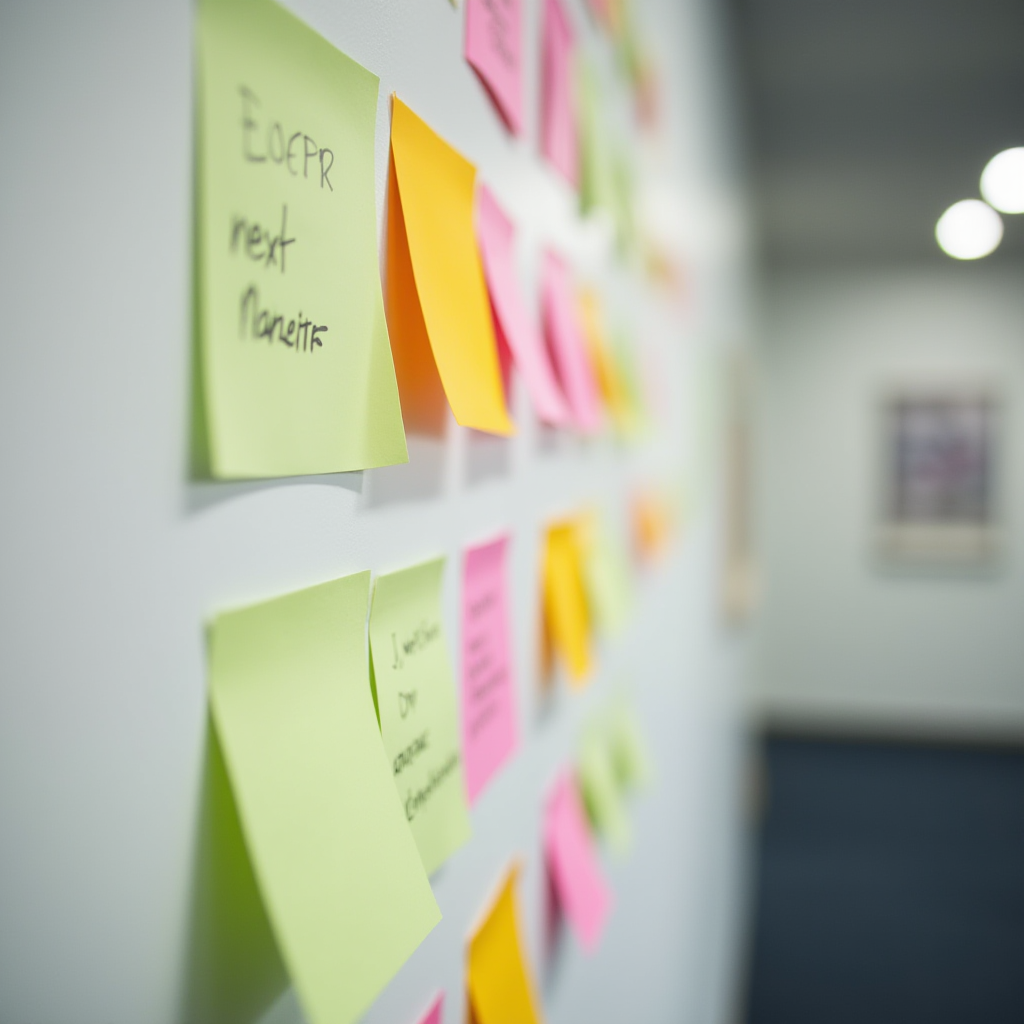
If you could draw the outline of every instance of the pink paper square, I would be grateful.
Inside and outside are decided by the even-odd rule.
[[[559,0],[544,0],[541,81],[541,151],[545,157],[575,188],[579,183],[579,161],[574,89],[575,60],[573,32],[567,15]]]
[[[487,188],[481,185],[477,195],[477,235],[499,341],[499,349],[506,346],[524,380],[536,413],[541,420],[552,425],[564,425],[570,423],[570,414],[560,390],[539,330],[528,315],[519,285],[514,263],[514,226]]]
[[[514,682],[511,666],[506,562],[507,536],[489,543],[468,549],[465,554],[463,584],[461,685],[463,757],[468,798],[473,803],[494,774],[515,750],[518,744]]]
[[[544,253],[542,276],[542,305],[545,334],[563,393],[566,399],[575,425],[584,433],[595,433],[600,429],[602,420],[600,396],[593,368],[586,350],[577,316],[569,275],[562,261],[551,252]]]
[[[517,136],[522,128],[522,21],[521,0],[467,0],[466,15],[465,57],[484,85],[509,129]]]
[[[544,838],[546,858],[558,902],[585,949],[591,951],[597,946],[611,909],[612,897],[597,858],[574,777],[570,770],[565,770],[559,777],[546,804]]]
[[[432,1005],[421,1019],[419,1024],[441,1024],[443,1016],[443,1007],[444,993],[439,993]]]

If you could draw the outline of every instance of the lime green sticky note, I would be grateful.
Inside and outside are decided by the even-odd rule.
[[[627,554],[624,546],[613,539],[603,522],[594,521],[585,543],[584,574],[589,602],[595,613],[595,618],[603,631],[612,635],[620,634],[627,623],[634,600],[633,584]]]
[[[598,832],[606,838],[614,851],[621,854],[628,848],[631,842],[631,827],[624,808],[606,729],[599,722],[592,722],[585,732],[578,756],[578,775],[588,815]]]
[[[271,0],[199,0],[197,35],[196,308],[199,401],[196,416],[204,422],[209,473],[220,478],[266,477],[346,471],[407,461],[405,437],[383,306],[376,243],[374,148],[378,79]]]
[[[614,774],[621,790],[629,790],[648,785],[653,778],[653,769],[646,739],[634,707],[625,697],[620,697],[613,706],[610,712],[607,726]]]
[[[442,624],[440,593],[445,559],[438,559],[376,578],[368,629],[381,734],[398,795],[427,872],[432,872],[471,837],[458,728],[454,679]]]
[[[395,790],[374,714],[368,677],[365,630],[370,574],[364,572],[216,617],[209,630],[210,704],[249,855],[280,953],[311,1024],[347,1024],[358,1017],[441,917]]]

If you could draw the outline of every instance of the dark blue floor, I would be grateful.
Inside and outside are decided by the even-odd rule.
[[[906,744],[770,738],[766,741],[767,793],[759,845],[755,934],[748,1003],[747,1024],[1022,1024],[1024,1020],[1024,752]]]

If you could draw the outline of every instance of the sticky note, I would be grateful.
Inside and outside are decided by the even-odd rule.
[[[543,12],[541,66],[541,153],[575,188],[579,175],[579,161],[574,88],[575,69],[574,38],[568,15],[559,0],[543,0]]]
[[[647,742],[634,707],[624,698],[619,698],[612,709],[607,726],[613,770],[621,790],[629,790],[649,784],[654,774]]]
[[[426,1013],[420,1020],[420,1024],[442,1024],[443,1016],[443,1010],[444,994],[442,991],[436,998]]]
[[[578,296],[578,304],[582,333],[604,404],[610,413],[617,431],[622,435],[630,434],[633,426],[631,411],[625,386],[620,378],[619,369],[610,352],[607,344],[600,301],[596,293],[590,289],[583,289]]]
[[[196,335],[194,453],[197,473],[226,479],[338,472],[407,461],[399,396],[384,313],[377,257],[373,144],[379,79],[337,50],[279,5],[268,0],[201,0],[198,11],[195,321]]]
[[[580,209],[585,214],[601,207],[613,214],[616,204],[616,185],[610,138],[604,115],[606,107],[601,101],[597,77],[589,62],[581,60],[578,65],[577,74],[580,117]]]
[[[594,722],[587,728],[582,741],[577,764],[577,770],[580,787],[589,817],[595,827],[608,841],[614,852],[622,854],[629,846],[631,841],[631,829],[623,805],[607,732],[600,723]]]
[[[572,522],[562,522],[549,528],[546,539],[543,570],[543,606],[552,646],[566,666],[571,684],[577,689],[585,685],[591,669],[590,638],[590,615],[585,595],[576,525]]]
[[[665,552],[671,537],[674,515],[672,504],[667,497],[652,488],[635,493],[631,503],[631,517],[634,546],[642,561],[653,562],[661,558]]]
[[[522,70],[522,35],[523,25],[521,0],[467,0],[466,11],[465,57],[480,79],[509,130],[514,134],[520,134],[522,127],[523,83]]]
[[[356,1020],[441,917],[397,795],[377,727],[368,680],[364,630],[369,594],[369,573],[360,573],[216,617],[209,629],[209,700],[247,847],[283,961],[311,1024],[343,1024]]]
[[[451,409],[459,425],[505,436],[515,432],[506,408],[484,276],[475,235],[473,215],[475,168],[394,96],[391,141],[394,182],[389,220],[389,265],[388,310],[403,405],[415,424],[422,414],[416,407],[434,401],[424,390],[431,357]],[[423,411],[423,420],[431,421],[430,411]]]
[[[588,606],[592,609],[596,625],[607,635],[620,635],[628,619],[634,602],[633,584],[625,548],[609,531],[605,523],[596,515],[587,518],[580,526],[579,537],[582,553],[583,572]]]
[[[546,858],[557,901],[584,948],[590,951],[596,948],[610,912],[612,900],[611,893],[599,864],[574,776],[570,770],[564,770],[558,777],[545,805],[544,826],[544,844]]]
[[[516,274],[514,255],[515,227],[486,186],[480,186],[477,195],[477,235],[499,342],[506,344],[518,370],[523,377],[535,411],[541,420],[552,425],[563,425],[569,423],[570,415],[549,360],[539,328],[529,317]]]
[[[369,621],[369,634],[376,700],[382,737],[401,804],[429,875],[470,838],[457,713],[455,684],[442,623],[440,595],[445,559],[437,559],[399,571],[379,576],[375,583]]]
[[[595,433],[601,429],[601,401],[593,368],[590,363],[578,318],[578,311],[567,269],[559,257],[547,251],[543,256],[541,291],[543,324],[548,346],[574,425],[583,433]]]
[[[470,940],[468,957],[467,982],[472,1013],[475,1024],[540,1024],[541,1020],[534,984],[524,955],[516,903],[517,866],[508,871],[497,897],[483,921]]]
[[[518,747],[518,738],[514,678],[512,671],[507,570],[507,537],[503,537],[466,550],[463,567],[461,692],[462,696],[462,738],[467,790],[470,801],[475,801],[493,776]]]

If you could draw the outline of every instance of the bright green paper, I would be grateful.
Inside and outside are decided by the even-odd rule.
[[[634,598],[633,588],[627,556],[623,547],[612,540],[603,523],[597,523],[591,535],[587,547],[584,571],[588,599],[602,630],[609,635],[617,635],[622,632],[629,618]]]
[[[374,148],[378,79],[271,0],[200,0],[198,16],[198,116],[196,195],[196,327],[199,343],[198,386],[203,396],[197,414],[205,429],[208,471],[218,478],[266,477],[346,471],[407,461],[407,454],[396,380],[384,314],[376,244]]]
[[[588,815],[593,825],[608,841],[614,851],[621,854],[627,850],[631,842],[631,828],[623,806],[608,736],[606,729],[595,722],[586,731],[581,746],[578,763],[578,776]]]
[[[364,572],[217,617],[210,629],[210,704],[249,854],[280,952],[311,1024],[347,1024],[358,1017],[438,921],[440,914],[391,780],[388,761],[380,741],[370,693],[364,631],[369,594],[369,573]]]
[[[471,837],[457,718],[455,685],[442,625],[440,598],[444,559],[438,559],[376,579],[369,624],[372,664],[381,732],[398,795],[428,875]]]

